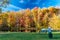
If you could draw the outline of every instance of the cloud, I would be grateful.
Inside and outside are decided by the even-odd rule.
[[[55,6],[55,8],[60,8],[60,6]]]
[[[15,6],[11,4],[7,7],[17,8],[15,9],[20,9],[20,7]]]
[[[7,7],[7,8],[2,7],[3,12],[8,11],[13,11],[11,10],[16,11],[23,9],[22,8],[15,6],[11,4],[10,3]]]
[[[54,7],[56,8],[60,8],[60,4],[56,5]]]
[[[24,3],[24,0],[21,0],[18,2],[23,3]]]

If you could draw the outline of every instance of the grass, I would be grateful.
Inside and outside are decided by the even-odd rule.
[[[48,36],[48,34],[46,33],[30,33],[18,32],[4,32],[2,33],[1,31],[0,36],[0,40],[60,40],[60,32],[56,33],[58,32],[53,33],[53,39],[49,39]]]

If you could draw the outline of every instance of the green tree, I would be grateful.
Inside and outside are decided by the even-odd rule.
[[[0,13],[2,13],[2,8],[0,8]]]
[[[2,7],[5,7],[6,8],[9,3],[9,0],[1,0],[3,1],[0,0],[0,13],[2,13]]]

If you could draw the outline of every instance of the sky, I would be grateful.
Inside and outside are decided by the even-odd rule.
[[[39,7],[42,8],[46,7],[47,8],[51,6],[56,7],[60,7],[60,0],[9,0],[10,3],[9,4],[7,7],[7,8],[2,7],[3,11],[12,11],[12,10],[16,11],[29,8],[31,9],[35,7]],[[1,0],[0,1],[1,3]]]

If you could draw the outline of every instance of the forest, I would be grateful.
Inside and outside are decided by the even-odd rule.
[[[47,27],[51,26],[53,30],[60,30],[60,15],[59,17],[60,14],[59,13],[60,9],[58,8],[50,7],[46,8],[42,8],[42,9],[38,7],[34,7],[36,8],[30,9],[28,8],[24,10],[16,11],[18,12],[12,11],[3,12],[1,13],[0,11],[0,31],[4,31],[17,32],[36,32],[34,31],[38,32],[41,31],[42,28],[49,28]]]

